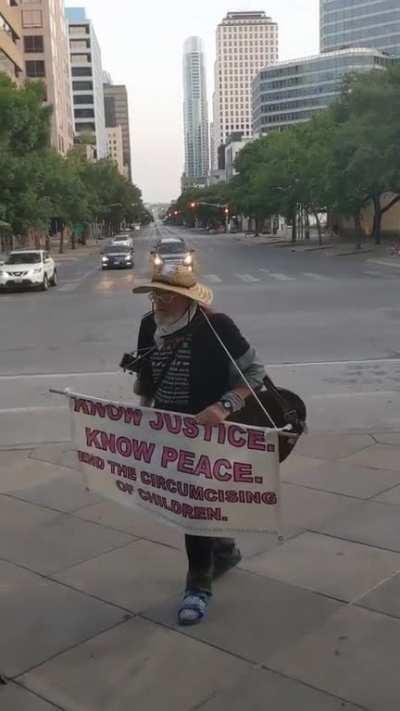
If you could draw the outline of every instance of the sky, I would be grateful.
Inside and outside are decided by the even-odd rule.
[[[133,180],[141,188],[145,202],[169,202],[179,196],[184,162],[183,132],[182,59],[183,43],[188,36],[197,35],[204,40],[206,54],[210,121],[212,117],[213,67],[215,56],[215,31],[218,24],[228,11],[245,10],[263,10],[279,24],[280,46],[280,59],[284,60],[318,53],[318,0],[229,0],[103,0],[66,0],[66,6],[85,6],[89,18],[93,21],[102,51],[103,68],[111,73],[114,83],[126,84],[129,96],[133,167]]]

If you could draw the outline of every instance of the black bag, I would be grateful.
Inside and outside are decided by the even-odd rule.
[[[291,424],[294,436],[290,437],[282,435],[279,436],[279,448],[280,462],[285,461],[291,453],[296,445],[299,438],[306,429],[307,410],[304,401],[296,394],[288,390],[276,387],[267,375],[264,380],[264,389],[257,392],[258,398],[276,426],[281,428]],[[245,406],[241,411],[230,416],[229,420],[244,425],[270,428],[274,426],[261,408],[255,397],[251,395],[246,400]]]

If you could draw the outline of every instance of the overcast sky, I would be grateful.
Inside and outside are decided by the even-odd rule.
[[[213,90],[213,66],[215,54],[215,27],[229,10],[264,10],[279,23],[280,45],[280,59],[288,59],[316,53],[318,49],[318,0],[263,0],[259,2],[216,0],[111,0],[87,0],[80,2],[66,0],[66,6],[85,6],[89,17],[93,22],[102,48],[103,68],[110,72],[115,83],[127,84],[130,103],[131,134],[133,141],[133,179],[142,190],[146,202],[168,202],[179,195],[180,189],[180,178],[183,171],[182,64],[182,48],[184,40],[191,35],[198,35],[204,39],[208,71],[208,90],[210,98]],[[210,121],[212,116],[210,103]]]

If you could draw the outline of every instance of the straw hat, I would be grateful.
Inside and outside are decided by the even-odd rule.
[[[133,290],[133,294],[138,294],[149,293],[154,290],[166,291],[179,294],[199,303],[203,305],[208,306],[212,304],[214,296],[212,290],[206,286],[198,282],[196,277],[192,270],[181,264],[174,263],[164,265],[159,269],[154,271],[150,280],[146,280],[138,284]]]

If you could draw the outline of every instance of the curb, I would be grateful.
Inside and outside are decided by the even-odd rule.
[[[353,255],[363,256],[369,253],[371,253],[375,250],[370,249],[364,250],[366,249],[362,249],[360,250],[355,250],[348,252],[341,252],[331,255],[334,256],[340,257],[345,256],[355,256]]]

